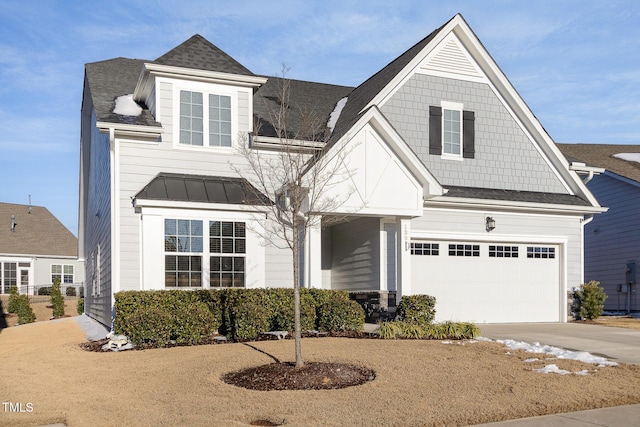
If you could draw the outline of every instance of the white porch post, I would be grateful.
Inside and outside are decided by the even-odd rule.
[[[305,280],[304,287],[322,288],[322,256],[321,233],[321,222],[319,218],[315,220],[310,221],[311,223],[306,231],[305,246],[304,250],[305,256]]]
[[[397,290],[396,299],[399,302],[402,295],[412,295],[411,282],[411,263],[410,246],[411,224],[410,219],[398,219],[397,223],[398,227],[397,240],[398,244],[397,259],[398,270],[397,275]]]

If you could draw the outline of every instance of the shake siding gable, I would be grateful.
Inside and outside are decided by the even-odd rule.
[[[448,185],[556,193],[568,193],[563,184],[493,91],[488,84],[420,74],[414,74],[380,109],[421,160],[442,184]],[[457,161],[446,160],[435,154],[437,150],[429,147],[430,123],[429,114],[430,106],[439,105],[442,100],[464,103],[464,110],[475,112],[475,149],[474,158]]]

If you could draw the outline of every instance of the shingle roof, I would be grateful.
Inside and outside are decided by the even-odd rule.
[[[55,256],[62,256],[77,257],[77,238],[54,216],[45,207],[33,206],[30,211],[27,205],[4,203],[0,203],[0,254]],[[15,231],[11,231],[11,215],[15,215]]]
[[[136,195],[135,199],[159,200],[193,202],[235,204],[266,205],[272,202],[261,193],[244,178],[240,178],[164,173],[160,173],[151,181]]]
[[[96,114],[97,121],[147,126],[160,126],[146,107],[142,104],[143,112],[138,116],[127,116],[114,114],[115,102],[117,97],[133,93],[144,63],[150,61],[122,58],[116,58],[109,60],[85,64],[85,72]]]
[[[340,99],[348,95],[354,89],[350,87],[272,77],[268,77],[268,81],[258,89],[254,96],[254,115],[259,124],[258,135],[273,137],[277,136],[272,117],[278,112],[282,104],[282,95],[287,96],[287,137],[297,139],[305,139],[322,140],[328,119],[336,104]],[[289,87],[283,91],[283,87],[286,83]]]
[[[467,187],[447,186],[448,192],[441,197],[445,198],[448,197],[495,200],[523,202],[550,204],[570,205],[581,206],[592,206],[589,202],[577,196],[566,194],[549,193],[509,190],[481,188]]]
[[[556,144],[565,156],[566,156],[589,165],[603,168],[616,174],[635,181],[640,182],[640,163],[620,159],[612,156],[615,154],[626,153],[640,153],[640,145],[619,145],[597,144]]]
[[[355,123],[365,106],[410,63],[439,32],[442,28],[448,24],[448,22],[417,43],[352,91],[348,96],[348,100],[337,122],[333,133],[330,142],[335,142],[347,132]]]
[[[255,75],[241,64],[200,35],[196,34],[181,44],[155,60],[156,64],[227,73],[252,76]]]

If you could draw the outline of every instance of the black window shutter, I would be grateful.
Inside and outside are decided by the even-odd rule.
[[[442,155],[442,111],[441,107],[437,106],[429,106],[429,154],[436,155]]]
[[[463,158],[474,158],[475,154],[475,129],[474,125],[475,119],[475,113],[472,111],[463,111]]]

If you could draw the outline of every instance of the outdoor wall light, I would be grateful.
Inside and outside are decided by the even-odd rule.
[[[486,217],[486,231],[489,232],[490,232],[495,229],[496,225],[496,224],[495,220],[491,217]]]

